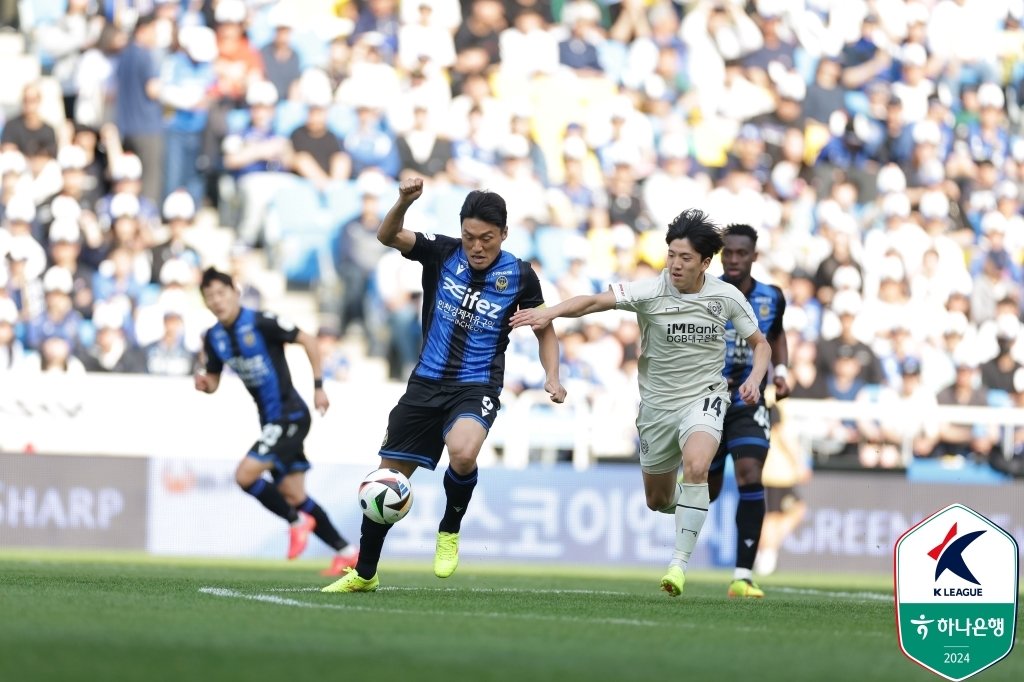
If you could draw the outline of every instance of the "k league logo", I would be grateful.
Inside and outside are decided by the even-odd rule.
[[[1013,537],[986,517],[963,505],[954,504],[925,519],[907,531],[895,544],[894,577],[897,630],[900,647],[908,658],[929,670],[949,680],[963,680],[993,665],[1009,654],[1014,642],[1017,610],[1019,549]]]

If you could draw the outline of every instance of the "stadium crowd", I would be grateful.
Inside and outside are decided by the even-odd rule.
[[[793,396],[891,403],[896,420],[826,423],[814,439],[819,453],[867,467],[903,467],[899,444],[910,438],[915,456],[955,455],[995,462],[1024,457],[1024,432],[1016,434],[1014,453],[1002,453],[1000,429],[937,423],[927,412],[935,404],[1024,406],[1024,212],[1024,86],[1024,3],[1019,0],[570,0],[37,0],[0,2],[0,113],[0,371],[191,373],[206,317],[196,291],[200,265],[229,261],[240,276],[255,253],[277,270],[301,235],[290,225],[323,223],[312,249],[330,256],[308,280],[330,322],[320,332],[326,348],[338,349],[338,338],[364,338],[367,354],[389,359],[392,377],[405,378],[419,351],[418,267],[376,242],[375,230],[402,177],[425,178],[424,209],[409,216],[412,228],[458,234],[457,207],[471,188],[495,189],[509,201],[509,250],[535,265],[551,302],[657,272],[664,265],[664,227],[683,207],[703,207],[721,224],[748,223],[760,232],[756,278],[778,284],[786,294]],[[609,315],[559,325],[569,394],[591,401],[634,394],[639,332],[631,316]],[[508,358],[507,391],[512,395],[544,383],[531,335],[515,333]],[[234,246],[214,249],[201,233],[214,223],[232,229]],[[359,358],[335,354],[327,363],[337,379]],[[249,286],[246,300],[258,305],[260,292]]]

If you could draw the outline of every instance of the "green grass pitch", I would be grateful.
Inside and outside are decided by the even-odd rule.
[[[437,681],[540,680],[819,681],[912,681],[941,679],[905,659],[897,644],[889,578],[781,575],[763,582],[769,597],[761,602],[727,600],[728,573],[692,573],[682,597],[673,599],[658,591],[659,570],[487,565],[466,560],[453,577],[442,582],[431,575],[429,562],[381,564],[382,590],[375,594],[328,595],[315,590],[331,581],[316,574],[323,562],[180,560],[120,554],[0,551],[0,680],[35,682],[82,680],[155,682],[161,680],[312,680]],[[1019,642],[1010,656],[973,679],[1024,681],[1024,657]]]

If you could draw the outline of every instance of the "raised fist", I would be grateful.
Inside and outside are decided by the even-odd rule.
[[[409,205],[421,196],[423,189],[423,180],[420,178],[409,178],[399,183],[399,200]]]

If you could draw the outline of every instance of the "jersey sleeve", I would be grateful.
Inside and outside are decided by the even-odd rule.
[[[616,282],[609,285],[616,299],[615,305],[616,309],[640,313],[645,312],[649,301],[657,297],[660,289],[660,278],[652,278],[631,282]]]
[[[527,263],[521,263],[522,271],[522,292],[517,302],[519,309],[536,308],[541,307],[545,304],[539,279],[532,267]]]
[[[750,304],[745,297],[737,289],[734,294],[724,298],[728,303],[728,316],[737,332],[739,337],[745,339],[749,338],[755,331],[759,331],[759,327],[757,319]]]
[[[211,338],[212,334],[212,329],[204,335],[203,341],[205,360],[205,370],[207,374],[214,374],[218,375],[222,373],[223,369],[223,362],[216,352]]]
[[[266,312],[261,312],[257,314],[255,323],[257,328],[267,340],[283,343],[291,343],[295,342],[299,332],[298,328],[291,322],[285,318]]]
[[[779,287],[773,285],[772,288],[777,298],[776,314],[771,326],[766,336],[770,341],[776,339],[784,330],[783,322],[786,306],[785,296]]]
[[[414,246],[407,254],[402,254],[405,258],[423,263],[438,262],[442,261],[446,258],[456,249],[461,247],[461,240],[446,236],[429,233],[415,232],[416,240]]]

